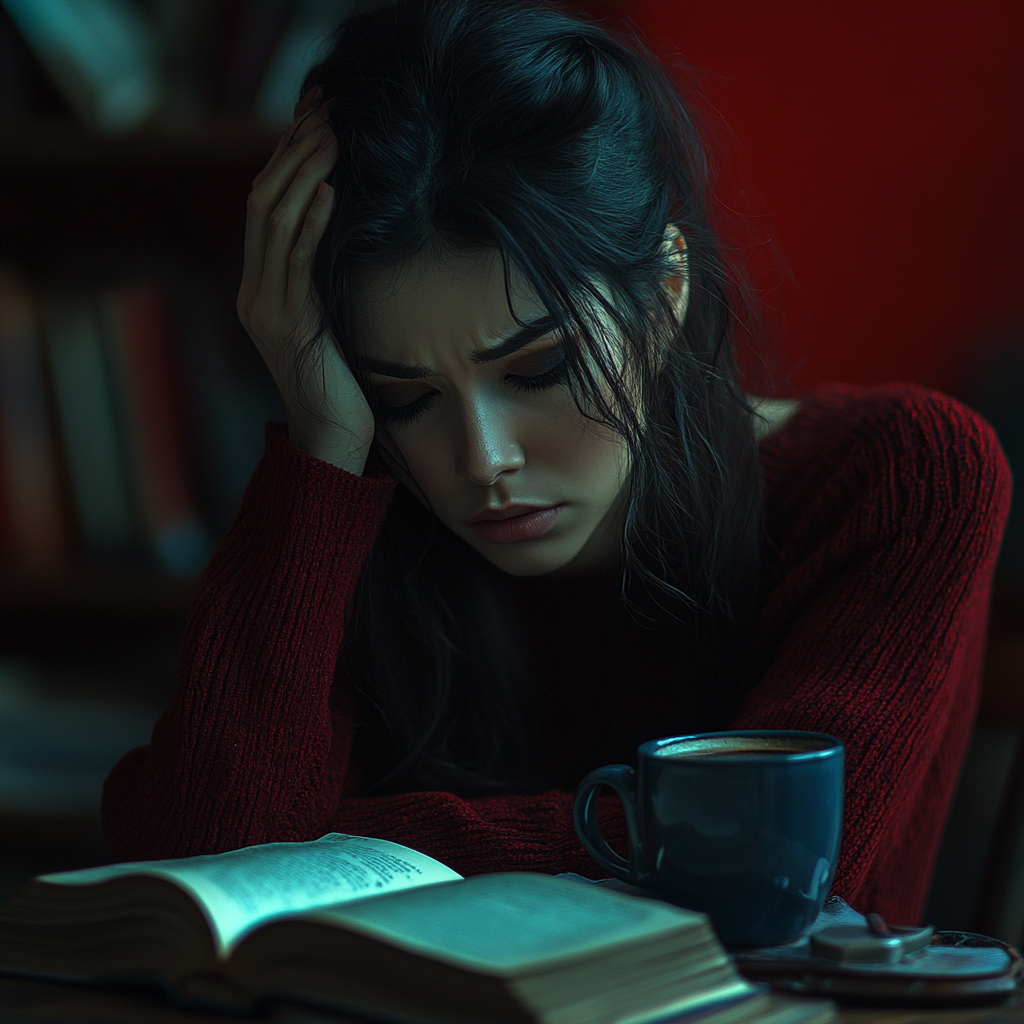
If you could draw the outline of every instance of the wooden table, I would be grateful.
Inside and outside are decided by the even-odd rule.
[[[245,1018],[174,1008],[158,997],[141,994],[96,990],[77,986],[0,977],[0,1023],[5,1024],[228,1024]],[[1019,988],[1017,994],[1001,1006],[950,1010],[840,1009],[841,1024],[1024,1024],[1024,994]],[[282,1005],[260,1020],[268,1024],[362,1024],[352,1017],[305,1007]]]

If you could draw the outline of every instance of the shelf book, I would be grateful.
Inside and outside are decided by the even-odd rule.
[[[198,573],[211,550],[188,465],[186,429],[179,394],[172,329],[160,291],[152,285],[142,284],[103,290],[51,289],[41,293],[39,305],[56,409],[81,533],[87,553],[94,561],[125,564],[146,553],[173,576]]]
[[[262,450],[265,423],[281,417],[280,402],[254,351],[248,362],[227,344],[226,327],[208,281],[167,259],[160,267],[102,275],[105,285],[29,287],[14,268],[0,266],[0,490],[3,558],[23,571],[51,572],[70,565],[76,540],[88,563],[121,571],[131,569],[184,578],[197,577],[212,552],[214,538],[226,530]]]
[[[501,873],[465,878],[422,853],[382,840],[331,833],[314,842],[267,844],[210,856],[117,865],[38,877],[0,910],[0,970],[17,974],[90,983],[160,984],[177,1003],[247,1012],[274,998],[310,1003],[393,1024],[615,1024],[699,1020],[704,1024],[826,1024],[836,1019],[831,1004],[781,999],[742,979],[701,914],[562,878],[523,873]]]
[[[70,477],[78,524],[86,551],[95,561],[126,562],[131,558],[136,540],[128,477],[120,448],[121,438],[114,407],[114,383],[110,378],[94,305],[87,293],[50,291],[40,302],[47,360],[51,371],[54,401]]]
[[[163,570],[184,577],[201,571],[211,552],[210,538],[202,516],[188,458],[188,439],[181,378],[176,356],[174,330],[164,294],[155,284],[141,283],[103,291],[98,298],[99,324],[108,349],[111,378],[119,389],[114,399],[122,426],[124,457],[136,502],[135,517]]]
[[[3,502],[3,556],[18,556],[22,562],[41,568],[50,568],[66,560],[69,544],[55,461],[51,422],[48,409],[46,375],[41,348],[38,319],[30,294],[18,274],[10,267],[0,266],[0,492]]]

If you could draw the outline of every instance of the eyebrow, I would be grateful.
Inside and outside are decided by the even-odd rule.
[[[549,316],[526,324],[508,338],[496,346],[482,351],[473,351],[470,355],[470,359],[473,363],[482,364],[493,362],[508,356],[555,329],[557,325],[555,319]],[[430,368],[380,360],[368,357],[361,360],[361,367],[364,371],[404,379],[417,379],[434,376],[434,372]]]

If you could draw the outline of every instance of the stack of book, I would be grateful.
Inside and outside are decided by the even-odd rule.
[[[0,268],[0,537],[5,560],[31,569],[59,567],[80,552],[95,565],[152,567],[177,576],[195,575],[206,564],[215,537],[226,527],[260,453],[263,424],[278,413],[270,379],[242,380],[234,369],[201,286],[195,281],[176,286],[143,277],[106,288],[29,288],[12,268]]]

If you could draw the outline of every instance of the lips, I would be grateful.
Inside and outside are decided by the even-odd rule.
[[[502,520],[555,507],[550,505],[517,504],[513,503],[494,509],[486,509],[474,515],[468,521],[471,525],[485,521]]]
[[[500,509],[488,510],[476,515],[469,525],[478,538],[490,544],[508,544],[537,539],[545,534],[558,520],[563,510],[563,505],[548,506],[508,505]]]

